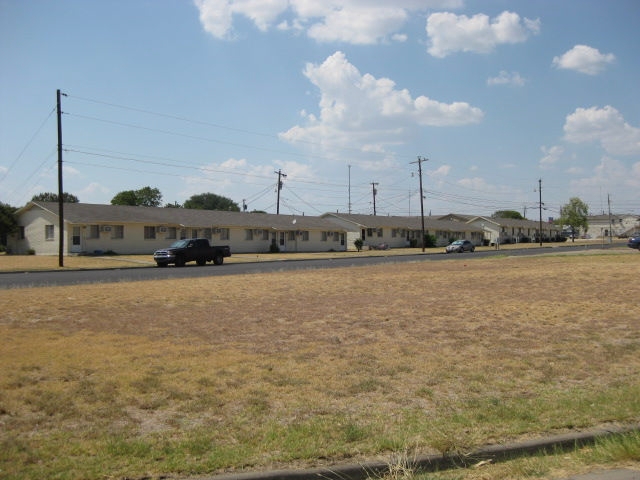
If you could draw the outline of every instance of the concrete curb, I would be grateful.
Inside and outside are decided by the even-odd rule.
[[[465,454],[427,455],[405,460],[407,467],[417,472],[435,472],[455,468],[468,467],[484,461],[493,463],[528,455],[567,450],[593,444],[598,440],[609,436],[635,432],[640,432],[640,424],[606,428],[553,436],[524,442],[487,446]],[[338,465],[334,467],[300,470],[282,470],[228,474],[200,477],[190,477],[194,480],[347,480],[364,480],[372,478],[380,478],[389,473],[393,466],[392,462],[369,462],[360,464]]]

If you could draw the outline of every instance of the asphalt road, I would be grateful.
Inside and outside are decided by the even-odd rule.
[[[217,266],[210,264],[200,267],[193,263],[181,268],[172,267],[160,268],[156,266],[112,269],[17,272],[0,272],[0,289],[72,285],[92,283],[106,283],[206,277],[213,276],[236,275],[310,269],[322,269],[410,262],[429,262],[455,259],[467,261],[499,255],[514,256],[522,256],[539,255],[543,253],[560,253],[573,250],[601,250],[603,245],[597,246],[563,247],[504,250],[494,250],[460,254],[425,254],[390,256],[368,256],[363,251],[363,256],[357,257],[276,261],[248,263],[227,263],[221,266]]]

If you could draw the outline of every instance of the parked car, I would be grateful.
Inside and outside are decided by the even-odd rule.
[[[467,240],[457,240],[446,246],[445,251],[447,253],[462,253],[466,251],[470,252],[474,252],[475,246],[471,241]]]
[[[627,245],[628,247],[633,248],[640,250],[640,234],[633,234],[629,239]]]

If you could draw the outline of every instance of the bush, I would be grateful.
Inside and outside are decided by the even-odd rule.
[[[434,248],[437,246],[436,243],[436,238],[434,235],[426,234],[425,237],[425,247],[430,248]]]
[[[358,238],[354,240],[354,245],[356,248],[359,253],[362,249],[363,245],[363,240],[360,238]]]
[[[31,248],[29,248],[27,252],[28,255],[34,255],[36,254],[35,249]]]
[[[271,243],[269,250],[270,253],[279,253],[280,251],[279,247],[278,246],[274,241],[273,243]]]

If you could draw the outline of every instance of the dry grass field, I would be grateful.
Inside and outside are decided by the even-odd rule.
[[[186,280],[0,290],[0,478],[132,478],[192,475],[236,470],[312,466],[386,458],[393,452],[433,453],[463,451],[477,446],[603,425],[640,421],[640,306],[637,289],[640,255],[633,251],[614,254],[568,255],[481,259],[468,256],[445,261]]]

